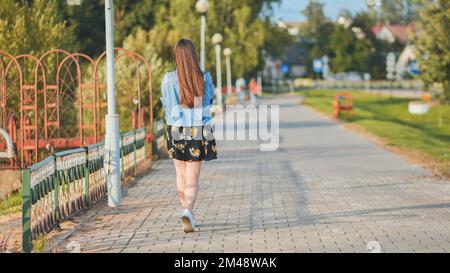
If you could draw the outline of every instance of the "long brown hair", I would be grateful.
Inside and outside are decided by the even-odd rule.
[[[187,107],[192,108],[194,107],[194,97],[203,97],[204,89],[205,84],[203,74],[200,68],[196,50],[194,45],[192,41],[188,39],[182,39],[175,45],[174,53],[178,76],[179,79],[181,104]]]

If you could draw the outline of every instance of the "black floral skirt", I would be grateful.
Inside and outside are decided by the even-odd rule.
[[[211,126],[187,127],[178,127],[169,125],[167,128],[167,146],[170,159],[176,159],[182,161],[209,161],[217,159],[217,148],[216,143]]]

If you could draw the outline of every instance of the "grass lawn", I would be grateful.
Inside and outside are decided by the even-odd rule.
[[[383,139],[388,145],[397,147],[406,151],[419,152],[424,156],[423,160],[432,159],[439,167],[439,173],[446,175],[450,175],[450,105],[434,105],[427,114],[420,116],[411,115],[408,111],[408,103],[413,99],[395,98],[362,92],[348,92],[353,95],[355,109],[354,113],[347,118],[344,115],[340,118],[346,122],[360,125],[369,132]],[[333,100],[336,92],[327,90],[297,92],[305,98],[304,104],[312,107],[319,111],[329,115],[333,115]]]
[[[0,200],[0,216],[2,216],[15,213],[20,212],[22,208],[22,196],[21,192],[16,192],[18,193],[14,193],[9,197],[5,198],[5,200]]]

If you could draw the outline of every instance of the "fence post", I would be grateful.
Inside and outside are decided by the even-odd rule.
[[[84,148],[86,149],[85,157],[84,172],[85,177],[84,178],[84,196],[86,204],[87,208],[88,207],[91,205],[90,200],[89,180],[90,173],[89,172],[89,165],[88,167],[89,161],[89,150],[88,148]]]
[[[30,170],[31,169],[27,168],[23,170],[22,179],[22,220],[23,238],[22,246],[25,253],[31,252],[32,248],[31,222],[31,195],[30,174]]]
[[[133,130],[133,135],[134,137],[133,146],[133,176],[137,175],[136,174],[137,161],[136,146],[137,146],[136,139],[136,130]]]
[[[152,154],[155,160],[159,159],[158,144],[157,140],[158,138],[158,123],[157,121],[154,125],[154,128],[152,128],[153,132],[152,152]]]
[[[55,211],[56,221],[58,222],[61,218],[60,206],[59,201],[60,185],[57,173],[57,169],[56,158],[55,156],[53,161],[54,167],[54,172],[52,176],[52,178],[54,181],[54,191],[55,207]]]
[[[125,177],[124,160],[124,149],[123,140],[123,136],[121,133],[120,138],[120,161],[121,167],[120,165],[121,176],[122,181]]]
[[[147,148],[147,133],[145,127],[144,129],[145,136],[144,140],[144,144],[143,142],[144,146],[144,158],[146,161],[147,157],[147,151],[148,153]]]

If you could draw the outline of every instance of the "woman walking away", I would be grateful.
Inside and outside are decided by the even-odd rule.
[[[176,183],[180,203],[183,209],[181,219],[185,233],[195,232],[196,222],[193,215],[193,211],[199,188],[199,178],[202,161],[208,161],[217,159],[217,149],[211,125],[212,119],[210,109],[213,99],[214,88],[210,74],[201,72],[195,47],[191,40],[181,39],[176,45],[174,51],[176,70],[165,75],[162,82],[162,94],[161,101],[166,112],[165,117],[167,125],[167,145],[169,156],[174,162],[176,173]]]

